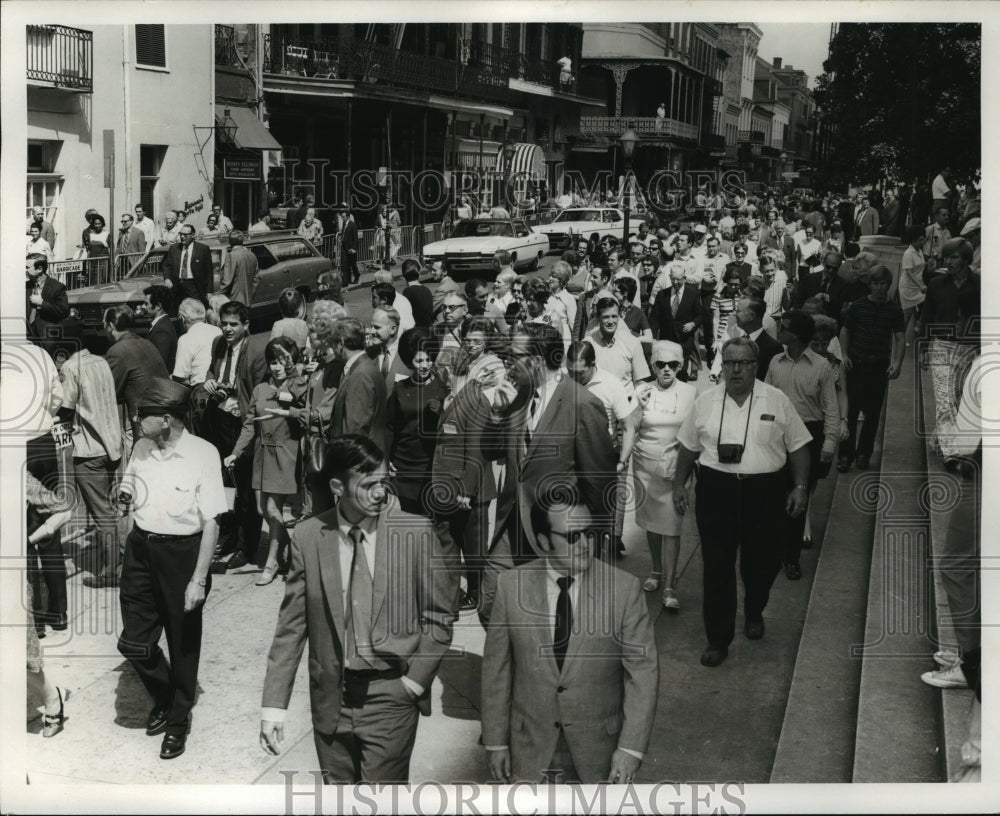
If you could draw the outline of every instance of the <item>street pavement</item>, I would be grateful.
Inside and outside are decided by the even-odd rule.
[[[251,567],[215,577],[205,608],[199,695],[186,754],[168,763],[158,758],[160,738],[146,737],[143,726],[151,703],[130,665],[116,651],[120,623],[117,590],[86,588],[76,567],[69,580],[71,625],[66,632],[50,632],[42,642],[47,675],[58,685],[71,691],[66,729],[53,740],[40,737],[39,700],[29,699],[25,767],[30,782],[284,784],[283,772],[300,772],[305,780],[316,765],[310,722],[305,656],[298,672],[285,729],[285,748],[278,758],[266,754],[258,745],[259,709],[266,659],[284,587],[280,580],[261,588],[254,585],[260,569]],[[635,781],[768,782],[779,735],[823,530],[814,530],[814,549],[803,554],[803,581],[791,582],[779,574],[765,617],[768,632],[762,642],[744,640],[741,621],[728,659],[717,669],[702,668],[698,660],[705,643],[701,619],[701,565],[693,508],[685,521],[679,563],[679,614],[663,610],[657,591],[646,595],[655,627],[661,674],[659,699],[650,747]],[[411,769],[411,781],[474,782],[488,780],[484,750],[479,744],[479,691],[484,634],[475,613],[463,613],[456,625],[453,642],[432,689],[433,715],[420,721]],[[634,524],[634,509],[628,509],[624,537],[627,555],[617,566],[643,580],[651,567],[644,532]],[[364,321],[371,315],[367,285],[345,292],[351,312]],[[814,518],[825,518],[836,480],[836,472],[821,485],[814,500]],[[67,555],[79,566],[87,557],[71,546]],[[546,259],[537,275],[543,275],[556,258]]]

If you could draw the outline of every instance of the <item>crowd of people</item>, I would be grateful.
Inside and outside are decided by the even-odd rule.
[[[543,277],[517,275],[506,252],[498,252],[496,282],[454,280],[444,262],[403,261],[401,288],[388,269],[374,273],[369,320],[344,304],[333,272],[309,311],[298,292],[287,290],[269,337],[250,333],[253,267],[224,269],[224,293],[215,292],[192,225],[182,225],[165,264],[166,284],[145,290],[153,328],[141,337],[129,306],[110,307],[102,317],[110,346],[103,356],[77,350],[52,380],[46,425],[29,445],[29,468],[45,488],[71,477],[94,524],[104,563],[83,583],[119,591],[124,625],[118,648],[132,661],[152,700],[146,733],[164,735],[161,758],[183,754],[196,690],[202,607],[215,575],[257,564],[259,586],[288,581],[267,665],[260,731],[263,749],[278,753],[295,672],[307,641],[316,751],[327,781],[406,781],[418,716],[429,711],[429,690],[459,612],[475,610],[487,632],[483,668],[483,740],[494,779],[537,779],[545,768],[564,767],[567,779],[630,781],[643,758],[656,701],[656,650],[642,592],[658,592],[667,611],[679,612],[678,555],[692,493],[705,573],[700,597],[707,641],[700,663],[711,668],[725,661],[737,627],[737,561],[744,588],[744,633],[752,641],[765,636],[763,613],[778,574],[801,579],[800,553],[812,545],[811,493],[830,470],[870,469],[887,386],[901,371],[910,337],[933,338],[926,356],[935,384],[938,449],[957,474],[969,467],[968,446],[957,432],[964,377],[978,350],[979,279],[970,224],[909,224],[902,269],[893,271],[857,244],[880,220],[868,193],[853,202],[775,197],[706,210],[700,222],[640,223],[628,242],[580,236]],[[56,529],[28,543],[34,562],[34,635],[66,627],[66,574]],[[26,262],[28,331],[43,345],[67,314],[65,288],[46,275],[49,256],[38,246]],[[645,535],[653,567],[640,583],[613,567],[628,552],[621,533],[628,507]],[[571,623],[601,613],[613,625],[580,635]],[[64,509],[28,496],[36,516]],[[391,623],[380,609],[388,592],[395,600]],[[132,522],[127,536],[118,522],[124,508]],[[166,630],[170,664],[156,643]],[[97,247],[95,217],[84,243]],[[141,207],[127,230],[143,230]],[[63,696],[47,696],[60,718]],[[566,650],[574,636],[593,642]],[[228,225],[234,248],[243,235]],[[215,212],[212,230],[228,228]]]

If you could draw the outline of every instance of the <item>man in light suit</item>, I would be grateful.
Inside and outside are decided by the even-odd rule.
[[[879,212],[871,206],[868,198],[864,196],[860,197],[854,220],[855,230],[854,232],[855,238],[865,236],[874,235],[878,233],[879,225]]]
[[[220,283],[220,291],[231,299],[238,301],[252,308],[254,292],[259,284],[260,277],[258,260],[254,254],[244,246],[245,236],[241,230],[233,230],[228,234],[229,250],[223,262]]]
[[[484,649],[482,672],[482,713],[483,739],[491,775],[496,781],[631,783],[646,751],[656,708],[659,674],[653,631],[637,578],[595,559],[593,551],[602,532],[585,505],[572,495],[542,497],[531,510],[531,521],[542,559],[502,574]]]
[[[384,450],[387,399],[385,381],[377,365],[366,353],[366,329],[358,319],[344,318],[337,322],[331,334],[330,344],[335,358],[344,363],[344,373],[333,403],[327,437],[332,441],[343,435],[355,434],[367,437]]]
[[[487,626],[500,573],[535,558],[537,552],[529,518],[531,507],[539,495],[568,488],[577,489],[596,519],[614,518],[615,506],[614,485],[617,479],[617,457],[607,430],[607,414],[599,399],[560,371],[565,353],[561,334],[550,325],[534,324],[527,336],[515,331],[511,343],[512,361],[508,378],[496,385],[493,404],[494,413],[484,429],[484,453],[488,459],[505,458],[506,475],[497,500],[495,533],[489,547],[480,595],[480,621]]]
[[[194,241],[195,231],[192,225],[186,224],[181,227],[179,235],[179,243],[171,244],[163,261],[163,273],[166,285],[174,290],[175,309],[184,298],[191,297],[199,299],[207,306],[207,295],[214,291],[214,270],[211,250],[207,245]]]
[[[337,501],[336,507],[296,526],[291,543],[291,568],[268,660],[262,698],[260,742],[266,752],[277,755],[283,748],[285,718],[302,653],[308,639],[311,711],[315,745],[325,783],[407,783],[419,714],[430,715],[430,687],[452,639],[459,585],[454,550],[441,547],[429,520],[387,506],[388,465],[382,450],[364,436],[346,435],[332,441],[322,473]]]

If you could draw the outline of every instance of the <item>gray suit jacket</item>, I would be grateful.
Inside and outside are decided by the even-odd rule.
[[[374,569],[372,643],[379,656],[426,689],[416,703],[424,715],[430,714],[430,687],[451,642],[453,626],[457,613],[459,578],[457,553],[443,549],[429,520],[394,508],[385,511],[378,520]],[[342,540],[336,507],[296,526],[290,546],[291,567],[268,659],[261,706],[287,710],[303,650],[308,639],[308,665],[312,724],[317,733],[334,734],[341,709],[345,619],[339,551]]]
[[[618,746],[645,753],[652,728],[657,699],[659,676],[657,652],[645,601],[636,578],[596,559],[580,578],[579,596],[573,611],[573,626],[561,672],[552,653],[553,631],[546,592],[547,571],[544,558],[500,574],[496,599],[485,641],[482,671],[482,721],[484,746],[509,745],[514,780],[540,781],[552,758],[560,731],[564,732],[576,770],[584,784],[605,781],[613,753]]]

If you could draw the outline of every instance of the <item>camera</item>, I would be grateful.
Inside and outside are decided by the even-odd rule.
[[[744,445],[740,444],[724,444],[720,443],[717,447],[718,453],[718,461],[722,464],[740,464],[744,450]]]

